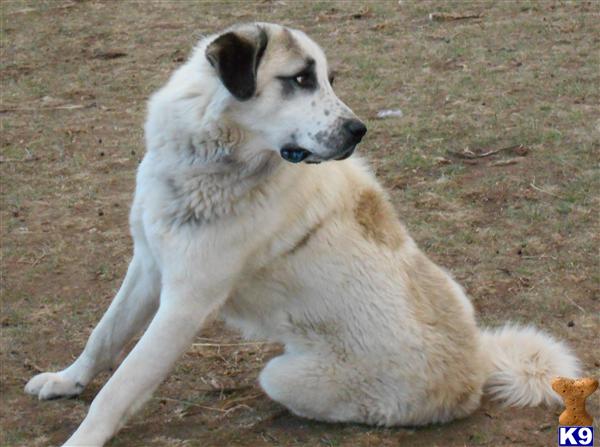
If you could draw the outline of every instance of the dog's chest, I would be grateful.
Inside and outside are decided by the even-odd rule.
[[[231,295],[221,310],[220,315],[229,325],[241,331],[245,337],[252,339],[270,339],[275,338],[278,329],[285,318],[284,312],[285,308],[284,303],[287,295],[284,290],[266,279],[258,279],[254,281],[243,281]]]
[[[167,188],[168,202],[167,212],[171,221],[178,224],[207,222],[228,214],[232,212],[236,203],[236,196],[234,188],[223,186],[223,180],[211,175],[204,175],[200,176],[188,176],[169,177],[165,180]]]

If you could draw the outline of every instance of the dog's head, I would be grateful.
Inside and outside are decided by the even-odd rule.
[[[336,95],[332,87],[332,78],[325,55],[318,45],[301,31],[285,28],[277,25],[261,23],[237,26],[215,37],[206,47],[205,56],[222,82],[234,99],[229,106],[227,113],[237,123],[257,134],[286,160],[295,163],[303,161],[316,163],[327,160],[341,160],[350,156],[367,131],[366,127]]]

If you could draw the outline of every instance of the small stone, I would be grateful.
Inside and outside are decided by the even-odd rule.
[[[403,114],[402,110],[398,109],[384,109],[377,112],[377,118],[382,118],[395,117],[399,118],[403,116]]]

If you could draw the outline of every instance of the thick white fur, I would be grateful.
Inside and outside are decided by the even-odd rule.
[[[520,327],[515,325],[508,325],[495,329],[486,329],[482,331],[482,343],[492,366],[492,371],[485,383],[485,392],[506,405],[519,407],[526,406],[536,406],[542,404],[561,403],[561,399],[551,388],[551,378],[558,376],[577,377],[579,373],[578,368],[578,360],[564,344],[555,340],[550,336],[531,326]]]
[[[513,405],[535,405],[555,398],[548,383],[554,375],[577,376],[577,360],[564,345],[534,329],[509,326],[496,331],[478,330],[471,303],[449,274],[429,261],[399,223],[381,187],[365,163],[358,158],[315,165],[292,165],[282,160],[277,152],[288,134],[296,132],[303,145],[326,155],[313,135],[354,114],[336,97],[327,80],[327,61],[318,46],[302,33],[263,23],[270,40],[259,69],[257,97],[243,103],[233,99],[203,54],[215,35],[202,40],[191,58],[151,100],[146,128],[147,153],[139,168],[130,222],[135,251],[123,285],[77,360],[63,371],[34,376],[25,390],[41,399],[78,394],[98,372],[113,367],[126,343],[150,321],[145,334],[95,398],[85,420],[65,445],[103,445],[167,376],[175,361],[187,348],[209,314],[218,310],[224,319],[247,335],[285,343],[285,354],[270,361],[260,375],[260,384],[268,395],[297,414],[314,419],[388,425],[421,425],[466,416],[478,407],[484,385],[495,396]],[[314,94],[282,99],[275,75],[293,73],[307,54],[316,60],[319,88]],[[251,35],[254,24],[238,29]]]

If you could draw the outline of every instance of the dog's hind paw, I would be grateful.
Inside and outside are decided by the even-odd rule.
[[[65,377],[60,372],[54,373],[46,372],[35,376],[25,385],[25,392],[32,395],[36,395],[41,400],[47,400],[65,397],[72,397],[80,394],[85,386]]]

